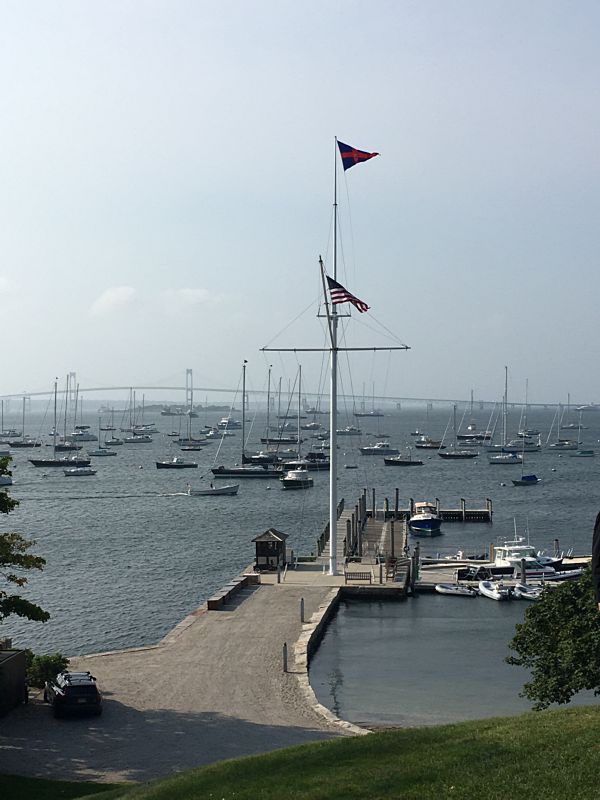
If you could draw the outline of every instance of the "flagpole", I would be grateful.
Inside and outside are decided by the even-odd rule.
[[[330,405],[330,475],[329,498],[329,575],[337,575],[337,463],[338,459],[336,441],[337,419],[337,336],[338,316],[334,305],[332,303],[330,328],[331,348]],[[333,263],[333,278],[337,281],[337,152],[338,148],[337,137],[335,137],[334,150],[334,198]]]

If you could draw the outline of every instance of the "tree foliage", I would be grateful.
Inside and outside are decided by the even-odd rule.
[[[0,533],[0,579],[5,582],[6,588],[0,587],[0,623],[12,613],[31,620],[44,622],[49,619],[49,614],[39,606],[21,597],[17,594],[8,594],[13,587],[21,588],[27,584],[27,578],[24,573],[33,569],[42,570],[46,562],[44,558],[34,555],[29,552],[34,545],[34,541],[25,539],[21,534],[13,532]],[[8,514],[18,505],[18,501],[11,498],[6,491],[0,491],[0,513]],[[10,475],[9,464],[10,458],[1,458],[0,463],[0,475]]]
[[[600,695],[600,615],[595,602],[590,569],[579,580],[566,582],[556,587],[549,587],[544,591],[540,600],[530,606],[526,611],[523,623],[516,625],[516,633],[509,646],[517,655],[507,657],[507,663],[523,666],[530,671],[532,679],[524,685],[521,695],[534,702],[534,708],[538,710],[546,708],[553,703],[567,704],[578,691],[591,690]]]

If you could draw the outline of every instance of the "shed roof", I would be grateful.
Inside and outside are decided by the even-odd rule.
[[[285,542],[289,535],[278,530],[274,528],[270,528],[253,539],[252,542],[267,542],[272,541]]]

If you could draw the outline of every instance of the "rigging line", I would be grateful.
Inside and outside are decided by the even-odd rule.
[[[226,436],[221,436],[213,461],[212,466],[214,467],[216,463],[223,445]],[[230,415],[233,409],[239,390],[242,379],[241,374],[238,379],[238,382],[230,408]],[[202,479],[208,474],[208,470],[199,477]],[[244,414],[246,409],[243,409]]]
[[[315,303],[319,304],[319,300],[315,300],[313,299],[304,309],[297,314],[295,318],[294,318],[278,332],[267,343],[264,347],[268,347],[277,339],[287,330],[310,309],[315,307]],[[319,295],[320,298],[320,292]]]
[[[380,332],[373,326],[369,324],[372,321],[384,331],[389,334],[390,337],[400,344],[406,346],[393,331],[392,331],[386,326],[376,317],[372,314],[370,308],[369,313],[369,318],[368,320],[361,316],[353,318],[358,324],[374,332]]]

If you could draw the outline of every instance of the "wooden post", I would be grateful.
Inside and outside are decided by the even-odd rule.
[[[492,516],[493,512],[492,507],[492,500],[488,498],[486,500],[486,506],[489,513],[490,522],[491,520],[492,522]]]
[[[394,516],[396,520],[398,518],[399,510],[399,489],[400,488],[396,487],[395,492],[395,499]]]
[[[560,556],[560,552],[559,539],[555,538],[557,539],[554,539],[554,554],[555,558]]]
[[[395,557],[395,530],[394,526],[395,526],[394,520],[392,520],[390,524],[391,524],[391,554],[392,558]]]
[[[411,496],[411,498],[409,498],[409,514],[410,516],[414,515],[414,500]]]
[[[345,540],[346,542],[347,554],[353,554],[352,528],[350,519],[346,519],[346,536]]]
[[[521,582],[525,584],[527,583],[526,574],[526,561],[523,557],[520,562],[520,570]]]
[[[304,617],[305,611],[305,607],[304,598],[300,598],[300,615],[301,623],[305,623],[305,615]]]
[[[375,492],[375,488],[373,488],[372,491],[372,519],[375,520],[376,518],[376,505]]]
[[[440,502],[439,498],[435,498],[436,510],[436,512],[439,516],[440,510]]]
[[[282,651],[283,667],[283,671],[287,673],[288,671],[288,649],[287,644],[288,643],[284,642]]]
[[[387,520],[388,515],[389,511],[389,502],[388,497],[384,498],[384,515],[383,517],[384,521]]]
[[[494,549],[495,551],[494,544],[492,543],[490,543],[489,548],[489,561],[492,562],[494,561]]]
[[[464,498],[461,498],[460,501],[462,517],[462,521],[464,522],[466,518],[466,503]]]
[[[362,548],[362,528],[360,528],[358,532],[357,552],[358,556],[362,558],[363,553]]]
[[[380,560],[379,565],[379,583],[382,584],[383,584],[383,564]]]
[[[277,566],[277,583],[280,584],[281,582],[281,568],[279,564]]]

